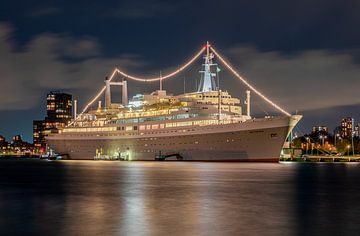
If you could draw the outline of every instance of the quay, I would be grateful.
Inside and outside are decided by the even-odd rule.
[[[360,156],[336,156],[330,155],[324,156],[318,155],[320,156],[307,156],[287,157],[282,157],[278,160],[281,162],[360,162]]]
[[[40,158],[40,155],[34,154],[25,155],[19,154],[0,154],[0,158]]]

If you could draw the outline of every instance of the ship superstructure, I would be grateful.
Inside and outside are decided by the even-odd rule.
[[[186,160],[222,160],[273,161],[278,159],[283,143],[291,130],[302,116],[271,117],[252,119],[250,112],[250,91],[247,90],[245,102],[231,96],[228,91],[219,89],[218,74],[220,70],[217,64],[213,62],[214,56],[207,45],[198,91],[177,95],[173,95],[162,89],[162,81],[160,77],[160,89],[149,94],[137,94],[128,101],[127,83],[126,76],[120,82],[114,82],[106,77],[104,90],[105,98],[105,107],[99,102],[98,108],[80,114],[65,128],[56,133],[50,135],[47,139],[50,147],[60,154],[64,154],[70,159],[111,159],[134,160],[149,160],[171,158]],[[122,87],[122,103],[113,103],[111,99],[111,89],[113,85]],[[242,104],[247,104],[244,114]]]

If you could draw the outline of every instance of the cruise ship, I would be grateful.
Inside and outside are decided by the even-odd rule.
[[[197,91],[176,95],[168,94],[162,87],[161,78],[159,90],[146,94],[137,94],[128,100],[127,81],[124,77],[120,82],[113,82],[109,79],[105,78],[105,106],[99,99],[97,108],[93,109],[74,117],[68,126],[51,134],[47,138],[48,146],[57,153],[68,159],[115,160],[169,160],[200,161],[252,161],[273,162],[278,161],[282,147],[289,134],[301,118],[301,115],[279,116],[268,116],[261,118],[253,118],[250,113],[251,104],[250,97],[250,90],[246,91],[243,101],[232,96],[228,91],[219,89],[217,80],[220,69],[214,61],[214,54],[209,52],[209,46],[204,54],[204,63],[200,72],[200,79]],[[114,84],[122,87],[122,103],[112,103],[111,88]]]

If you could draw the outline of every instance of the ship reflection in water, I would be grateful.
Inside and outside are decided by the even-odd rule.
[[[355,164],[306,164],[296,163],[288,164],[228,163],[142,162],[63,161],[52,162],[33,160],[0,160],[0,230],[1,234],[92,235],[216,235],[337,235],[358,234],[360,227],[360,203],[359,166]]]

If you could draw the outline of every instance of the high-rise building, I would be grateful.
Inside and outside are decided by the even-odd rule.
[[[47,115],[44,120],[33,120],[33,140],[34,146],[38,148],[40,151],[44,151],[46,147],[46,136],[50,133],[58,129],[63,127],[71,120],[72,116],[72,95],[64,93],[61,93],[57,91],[51,91],[47,96]]]
[[[45,135],[44,121],[42,120],[34,120],[33,123],[33,143],[35,147],[39,149],[41,148],[45,148],[46,144]]]
[[[53,91],[48,94],[47,95],[47,119],[50,120],[62,120],[67,121],[71,119],[72,117],[72,98],[71,94],[61,93],[57,91]]]
[[[354,129],[354,119],[350,117],[345,117],[347,118],[343,118],[341,122],[341,131],[340,136],[343,138],[349,138],[353,135]]]

